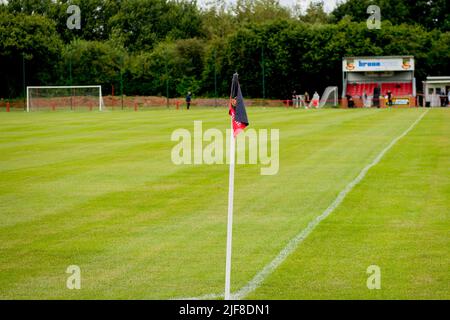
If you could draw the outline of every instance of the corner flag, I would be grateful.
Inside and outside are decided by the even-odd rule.
[[[229,185],[228,206],[227,238],[226,257],[225,291],[224,296],[225,300],[230,300],[231,296],[230,290],[231,268],[232,237],[232,229],[234,190],[234,177],[235,155],[235,137],[249,125],[242,94],[238,79],[238,75],[236,72],[233,76],[231,89],[230,100],[229,113],[231,117],[230,149]]]
[[[243,98],[238,79],[238,75],[236,72],[233,76],[231,89],[230,102],[230,106],[229,113],[232,119],[232,126],[233,132],[234,138],[249,125],[245,107]]]

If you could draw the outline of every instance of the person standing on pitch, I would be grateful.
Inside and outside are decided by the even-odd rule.
[[[373,97],[372,102],[373,100],[373,106],[380,108],[380,88],[378,84],[374,89],[373,92]]]
[[[392,93],[389,89],[387,92],[387,98],[389,107],[392,107]]]
[[[363,106],[366,108],[369,107],[368,102],[368,96],[366,92],[367,91],[364,91],[362,97],[363,102]]]
[[[298,96],[295,89],[294,91],[293,89],[292,96],[292,103],[294,108],[298,108],[299,106],[299,100]]]
[[[315,93],[314,93],[310,103],[310,108],[311,106],[317,108],[319,107],[319,103],[320,97],[316,90]]]
[[[186,100],[187,108],[188,111],[190,109],[191,99],[191,92],[188,92],[188,93],[185,100]]]

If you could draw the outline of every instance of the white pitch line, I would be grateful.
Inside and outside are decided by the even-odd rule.
[[[357,177],[348,184],[338,195],[326,210],[309,223],[307,227],[304,229],[292,239],[289,242],[273,260],[268,264],[243,287],[235,293],[231,294],[231,299],[237,300],[245,298],[250,293],[257,289],[265,280],[289,255],[293,253],[300,243],[307,238],[307,237],[319,223],[330,215],[342,202],[346,196],[365,176],[372,167],[378,164],[383,157],[395,144],[412,130],[429,111],[429,109],[417,118],[411,126],[406,129],[403,133],[391,141],[389,145],[382,150],[373,161],[361,170]],[[188,299],[196,299],[201,300],[206,297],[213,299],[223,297],[223,295],[215,294],[211,294],[193,298],[185,298]]]
[[[212,300],[222,298],[224,298],[224,294],[207,294],[200,296],[196,297],[180,298],[176,298],[170,300]]]

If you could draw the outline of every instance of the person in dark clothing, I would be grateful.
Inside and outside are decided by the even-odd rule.
[[[186,97],[186,101],[188,111],[190,109],[191,99],[191,92],[188,92],[187,96]]]
[[[292,95],[292,104],[294,108],[298,108],[298,103],[297,98],[298,100],[296,90],[293,90]]]
[[[388,102],[389,107],[392,107],[392,93],[389,89],[387,92]]]
[[[347,94],[346,96],[348,104],[348,108],[354,108],[354,102],[352,96]]]
[[[378,107],[376,108],[380,108],[380,102],[379,98],[380,94],[380,87],[378,86],[374,88],[373,95],[373,106]]]

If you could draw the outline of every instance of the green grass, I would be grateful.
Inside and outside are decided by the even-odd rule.
[[[193,120],[203,120],[203,128],[227,128],[230,120],[224,108],[191,110],[158,110],[143,112],[83,112],[1,113],[0,144],[0,298],[77,299],[87,298],[164,299],[223,292],[227,211],[228,169],[227,165],[174,165],[169,157],[175,142],[170,142],[170,134],[177,128],[193,129]],[[318,298],[449,298],[449,229],[450,196],[449,179],[450,111],[437,109],[430,111],[408,135],[400,141],[349,195],[346,199],[249,298],[279,298],[283,299]],[[279,253],[288,241],[324,210],[336,196],[376,155],[415,121],[423,110],[298,110],[250,108],[248,112],[252,128],[280,128],[280,170],[276,176],[260,176],[260,165],[240,165],[236,169],[232,291],[238,290]],[[382,290],[366,289],[366,268],[371,264],[379,264],[382,274]],[[82,290],[67,290],[65,269],[72,264],[81,266]]]

